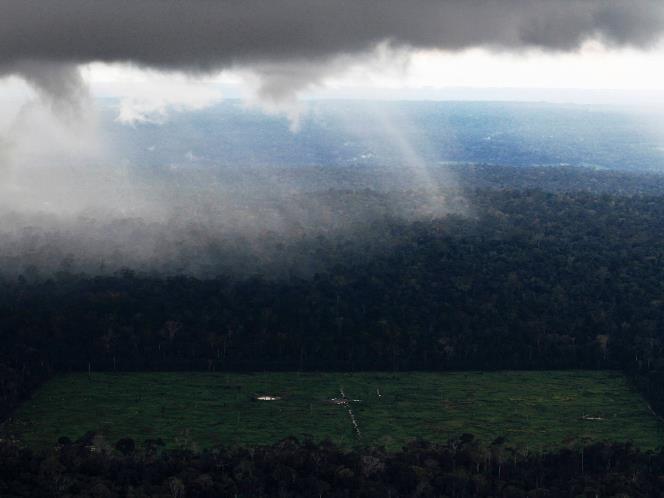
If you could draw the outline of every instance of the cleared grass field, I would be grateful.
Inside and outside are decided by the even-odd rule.
[[[148,438],[162,438],[168,447],[183,445],[203,448],[219,444],[259,444],[272,443],[290,435],[310,435],[316,440],[328,438],[342,445],[383,445],[395,448],[416,437],[442,442],[467,432],[489,443],[498,436],[505,436],[509,444],[537,450],[569,444],[572,437],[579,441],[632,441],[646,450],[661,446],[664,429],[642,398],[630,389],[625,378],[618,373],[590,371],[557,371],[551,372],[371,373],[258,373],[254,374],[150,373],[94,374],[90,380],[86,374],[59,375],[40,389],[1,430],[37,447],[51,446],[62,435],[75,439],[91,430],[100,431],[111,443],[127,435],[140,443]],[[348,406],[332,404],[329,400],[339,396],[342,389],[351,401]],[[353,411],[361,436],[354,431],[348,407]],[[256,401],[256,396],[279,396],[279,401]]]

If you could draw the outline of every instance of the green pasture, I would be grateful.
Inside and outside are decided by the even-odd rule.
[[[623,376],[613,372],[581,371],[539,371],[535,372],[385,373],[265,373],[243,374],[205,373],[127,373],[69,374],[56,377],[36,392],[32,399],[23,404],[1,430],[4,435],[12,434],[32,446],[43,447],[53,445],[61,435],[76,439],[88,431],[99,431],[110,443],[128,435],[139,443],[149,438],[160,438],[170,447],[204,448],[220,444],[239,444],[250,445],[272,443],[288,436],[330,439],[341,445],[383,445],[394,450],[415,437],[441,442],[469,432],[487,443],[502,435],[513,445],[537,450],[589,441],[631,441],[645,449],[660,447],[663,427],[640,396],[631,389]],[[353,428],[347,406],[332,404],[328,400],[340,396],[341,389],[351,400],[350,405],[360,430],[359,436]],[[262,395],[279,396],[280,400],[259,402],[254,398]]]

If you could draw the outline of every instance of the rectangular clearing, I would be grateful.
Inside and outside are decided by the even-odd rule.
[[[61,375],[50,381],[22,406],[2,429],[37,447],[52,446],[61,435],[76,439],[88,431],[100,431],[110,443],[127,436],[140,443],[149,438],[162,438],[168,447],[185,446],[203,448],[219,444],[269,444],[291,435],[300,438],[307,434],[318,440],[328,438],[342,445],[383,445],[393,450],[418,436],[439,443],[468,432],[488,443],[498,436],[506,437],[508,445],[527,447],[534,451],[584,441],[630,441],[647,450],[661,446],[663,427],[640,396],[631,390],[624,376],[613,372],[581,371],[533,372],[379,373],[257,373],[253,374],[197,373],[110,373]],[[329,402],[333,398],[340,398],[341,389],[349,399],[348,405]],[[348,409],[352,409],[361,437],[353,426]],[[260,397],[280,399],[256,400]]]

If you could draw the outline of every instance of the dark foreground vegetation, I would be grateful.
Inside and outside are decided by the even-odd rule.
[[[143,497],[152,496],[185,498],[232,496],[255,497],[441,497],[585,497],[605,496],[656,497],[664,494],[664,453],[643,453],[630,444],[596,445],[589,446],[575,445],[559,451],[540,454],[515,452],[499,438],[490,445],[482,446],[470,435],[466,434],[443,445],[435,445],[417,440],[394,454],[380,449],[346,451],[328,443],[299,442],[291,438],[274,445],[250,448],[223,447],[199,453],[182,450],[161,450],[160,441],[151,440],[139,445],[130,439],[123,439],[112,445],[91,433],[75,443],[64,439],[52,450],[38,453],[6,443],[0,443],[0,495],[6,498],[64,496],[108,497],[121,496]]]

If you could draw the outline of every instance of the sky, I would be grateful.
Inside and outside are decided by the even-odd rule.
[[[588,91],[610,91],[638,99],[641,92],[649,95],[664,92],[664,45],[660,44],[644,50],[608,48],[597,42],[588,42],[572,53],[549,53],[535,50],[517,55],[510,53],[495,53],[482,49],[469,49],[460,53],[422,50],[407,54],[393,54],[377,51],[373,56],[349,66],[301,93],[303,98],[327,97],[362,98],[435,98],[438,94],[442,98],[464,89],[470,95],[499,98],[509,94],[506,89],[533,89],[535,94],[545,96],[550,94],[549,90],[580,90],[579,95],[586,94],[588,99],[592,98]],[[97,95],[115,96],[132,93],[130,87],[137,83],[147,86],[159,86],[166,75],[120,65],[95,64],[88,68],[87,78]],[[179,82],[194,92],[201,83],[208,89],[216,88],[232,97],[250,98],[254,83],[250,74],[231,70],[201,78],[180,77]]]
[[[434,99],[457,98],[500,99],[505,98],[519,100],[519,93],[509,90],[528,89],[535,91],[520,95],[523,99],[594,101],[603,95],[607,98],[616,97],[638,101],[655,96],[664,98],[664,47],[661,43],[645,50],[606,47],[597,42],[589,42],[572,53],[550,53],[534,50],[524,54],[495,53],[482,49],[469,49],[459,53],[427,50],[415,51],[406,55],[377,52],[370,57],[352,64],[300,93],[299,98]],[[255,76],[250,71],[228,70],[193,76],[185,73],[147,69],[128,64],[91,63],[82,66],[82,72],[93,94],[98,97],[128,97],[143,98],[147,95],[161,92],[164,97],[175,101],[178,93],[200,94],[198,101],[221,96],[228,98],[251,98],[256,87]],[[5,77],[0,82],[0,92],[4,97],[24,98],[34,94],[29,86],[17,77]]]
[[[192,75],[181,71],[157,70],[124,63],[89,63],[79,67],[92,97],[118,99],[117,121],[129,124],[164,119],[172,112],[203,109],[226,99],[242,99],[267,109],[293,113],[293,100],[302,103],[310,99],[423,100],[520,101],[539,101],[561,103],[635,106],[650,109],[662,109],[664,103],[664,43],[644,49],[606,47],[597,41],[590,41],[572,52],[554,53],[538,50],[517,54],[507,52],[497,53],[481,48],[468,49],[460,52],[448,52],[437,50],[420,50],[397,53],[386,50],[379,50],[323,78],[300,92],[282,106],[271,101],[266,106],[257,96],[258,76],[250,70],[228,69],[203,75]],[[0,100],[4,101],[4,120],[0,117],[0,128],[4,121],[11,121],[23,104],[35,98],[36,92],[26,82],[14,75],[0,79]]]
[[[33,93],[61,108],[75,107],[82,96],[125,98],[125,116],[130,121],[141,106],[199,108],[223,98],[241,97],[272,109],[310,98],[525,100],[650,103],[664,101],[664,71],[660,70],[664,54],[664,4],[657,0],[414,0],[410,3],[396,0],[279,0],[194,0],[187,2],[140,0],[120,4],[104,0],[0,0],[0,93],[5,99],[30,97]]]

